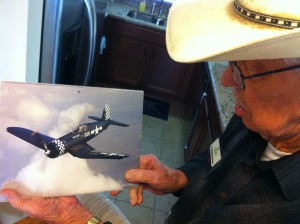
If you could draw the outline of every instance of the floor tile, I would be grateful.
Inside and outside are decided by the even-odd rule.
[[[147,127],[148,124],[152,124],[154,123],[158,126],[163,126],[166,122],[165,120],[159,119],[151,116],[145,115],[143,115],[143,125],[144,123]]]
[[[163,159],[159,160],[166,165],[174,169],[176,169],[182,165],[182,163],[179,163]]]
[[[172,195],[173,194],[167,194],[169,195],[157,196],[156,195],[155,208],[157,210],[163,211],[165,212],[169,212],[169,211],[173,205],[174,205],[178,198]]]
[[[145,136],[142,136],[142,140],[141,153],[144,154],[153,154],[157,157],[160,158],[161,154],[162,142],[162,140],[157,138],[143,135]]]
[[[184,133],[182,129],[180,129],[170,126],[165,126],[164,128],[163,137],[163,141],[169,141],[169,142],[181,145],[184,145],[186,140],[186,136],[184,136]]]
[[[142,132],[143,136],[147,136],[154,137],[162,140],[163,132],[164,121],[163,121],[160,119],[154,118],[144,115],[143,118],[143,125]]]
[[[155,209],[154,214],[153,224],[163,224],[166,217],[167,216],[167,212],[156,210]]]
[[[153,220],[154,213],[154,209],[141,206],[138,206],[132,207],[129,203],[121,201],[116,200],[115,204],[118,206],[132,224],[152,224]]]
[[[162,142],[161,159],[163,159],[168,160],[173,162],[180,163],[180,164],[184,163],[184,146],[169,142],[170,141],[164,141]]]
[[[183,129],[185,128],[187,122],[186,121],[184,118],[177,117],[171,116],[169,116],[169,120],[165,123],[165,126],[170,126],[174,128]]]

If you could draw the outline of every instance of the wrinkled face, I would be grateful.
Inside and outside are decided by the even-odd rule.
[[[245,80],[245,89],[241,90],[237,85],[233,78],[230,66],[228,66],[222,77],[222,85],[228,87],[233,87],[233,93],[236,99],[235,109],[235,113],[242,118],[245,125],[250,129],[261,134],[261,136],[267,140],[269,140],[274,137],[279,141],[283,140],[285,138],[290,138],[299,133],[300,133],[300,69],[292,70],[257,78]],[[288,60],[278,59],[274,60],[265,60],[241,61],[237,63],[245,76],[250,76],[254,74],[292,66],[293,65],[300,65],[300,60]]]

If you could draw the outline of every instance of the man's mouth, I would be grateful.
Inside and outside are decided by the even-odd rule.
[[[237,103],[236,103],[234,108],[235,114],[241,117],[243,117],[247,115],[248,113],[242,106]]]

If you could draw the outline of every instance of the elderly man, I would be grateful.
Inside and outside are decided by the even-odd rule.
[[[300,25],[299,2],[293,1],[284,2],[279,0],[250,1],[212,0],[177,0],[170,11],[167,29],[167,46],[172,59],[183,62],[194,62],[208,60],[226,60],[230,62],[222,77],[222,84],[227,87],[231,87],[236,100],[235,113],[224,132],[217,141],[213,143],[217,158],[208,151],[198,155],[177,170],[169,168],[152,155],[141,156],[140,169],[129,170],[125,177],[129,182],[140,183],[144,188],[158,195],[172,193],[180,197],[166,217],[166,223],[300,223],[300,96],[298,88],[300,84],[300,45]],[[56,223],[86,223],[94,215],[84,208],[74,197],[52,198],[22,198],[17,192],[7,189],[1,192],[12,205],[36,217]],[[131,194],[132,204],[139,204],[142,200],[142,186]]]
[[[233,87],[236,99],[235,112],[236,116],[232,118],[226,130],[219,139],[222,159],[211,168],[209,152],[203,153],[197,156],[177,170],[167,168],[152,156],[143,156],[140,165],[152,171],[136,170],[127,171],[126,179],[135,182],[145,182],[145,188],[157,194],[163,194],[174,192],[180,196],[167,219],[167,223],[289,223],[299,223],[300,219],[300,152],[300,119],[300,95],[296,85],[300,85],[300,59],[277,59],[270,60],[230,62],[222,77],[222,85]],[[289,71],[281,72],[276,71],[283,68]],[[241,78],[242,73],[245,77]]]

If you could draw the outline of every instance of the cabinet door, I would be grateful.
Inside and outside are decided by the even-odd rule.
[[[185,161],[187,161],[191,159],[194,155],[199,153],[208,149],[211,143],[210,129],[209,125],[207,110],[207,102],[203,102],[198,109],[190,135],[188,139],[187,145],[185,146],[184,157]]]
[[[169,56],[165,47],[154,46],[150,49],[152,49],[149,67],[146,73],[147,78],[145,84],[145,88],[146,90],[158,93],[175,97],[180,95],[180,92],[185,81],[186,82],[190,80],[184,80],[185,77],[188,77],[186,73],[187,73],[188,65],[175,62]]]
[[[108,59],[107,64],[107,69],[105,79],[111,83],[134,88],[142,88],[142,80],[145,67],[145,64],[147,60],[148,49],[148,45],[140,41],[120,35],[114,35],[111,40],[110,50]]]
[[[185,160],[191,159],[194,155],[206,150],[208,150],[212,142],[221,135],[221,130],[218,112],[211,84],[210,84],[206,90],[203,94],[203,99],[199,107],[193,123],[192,127],[185,149]]]

